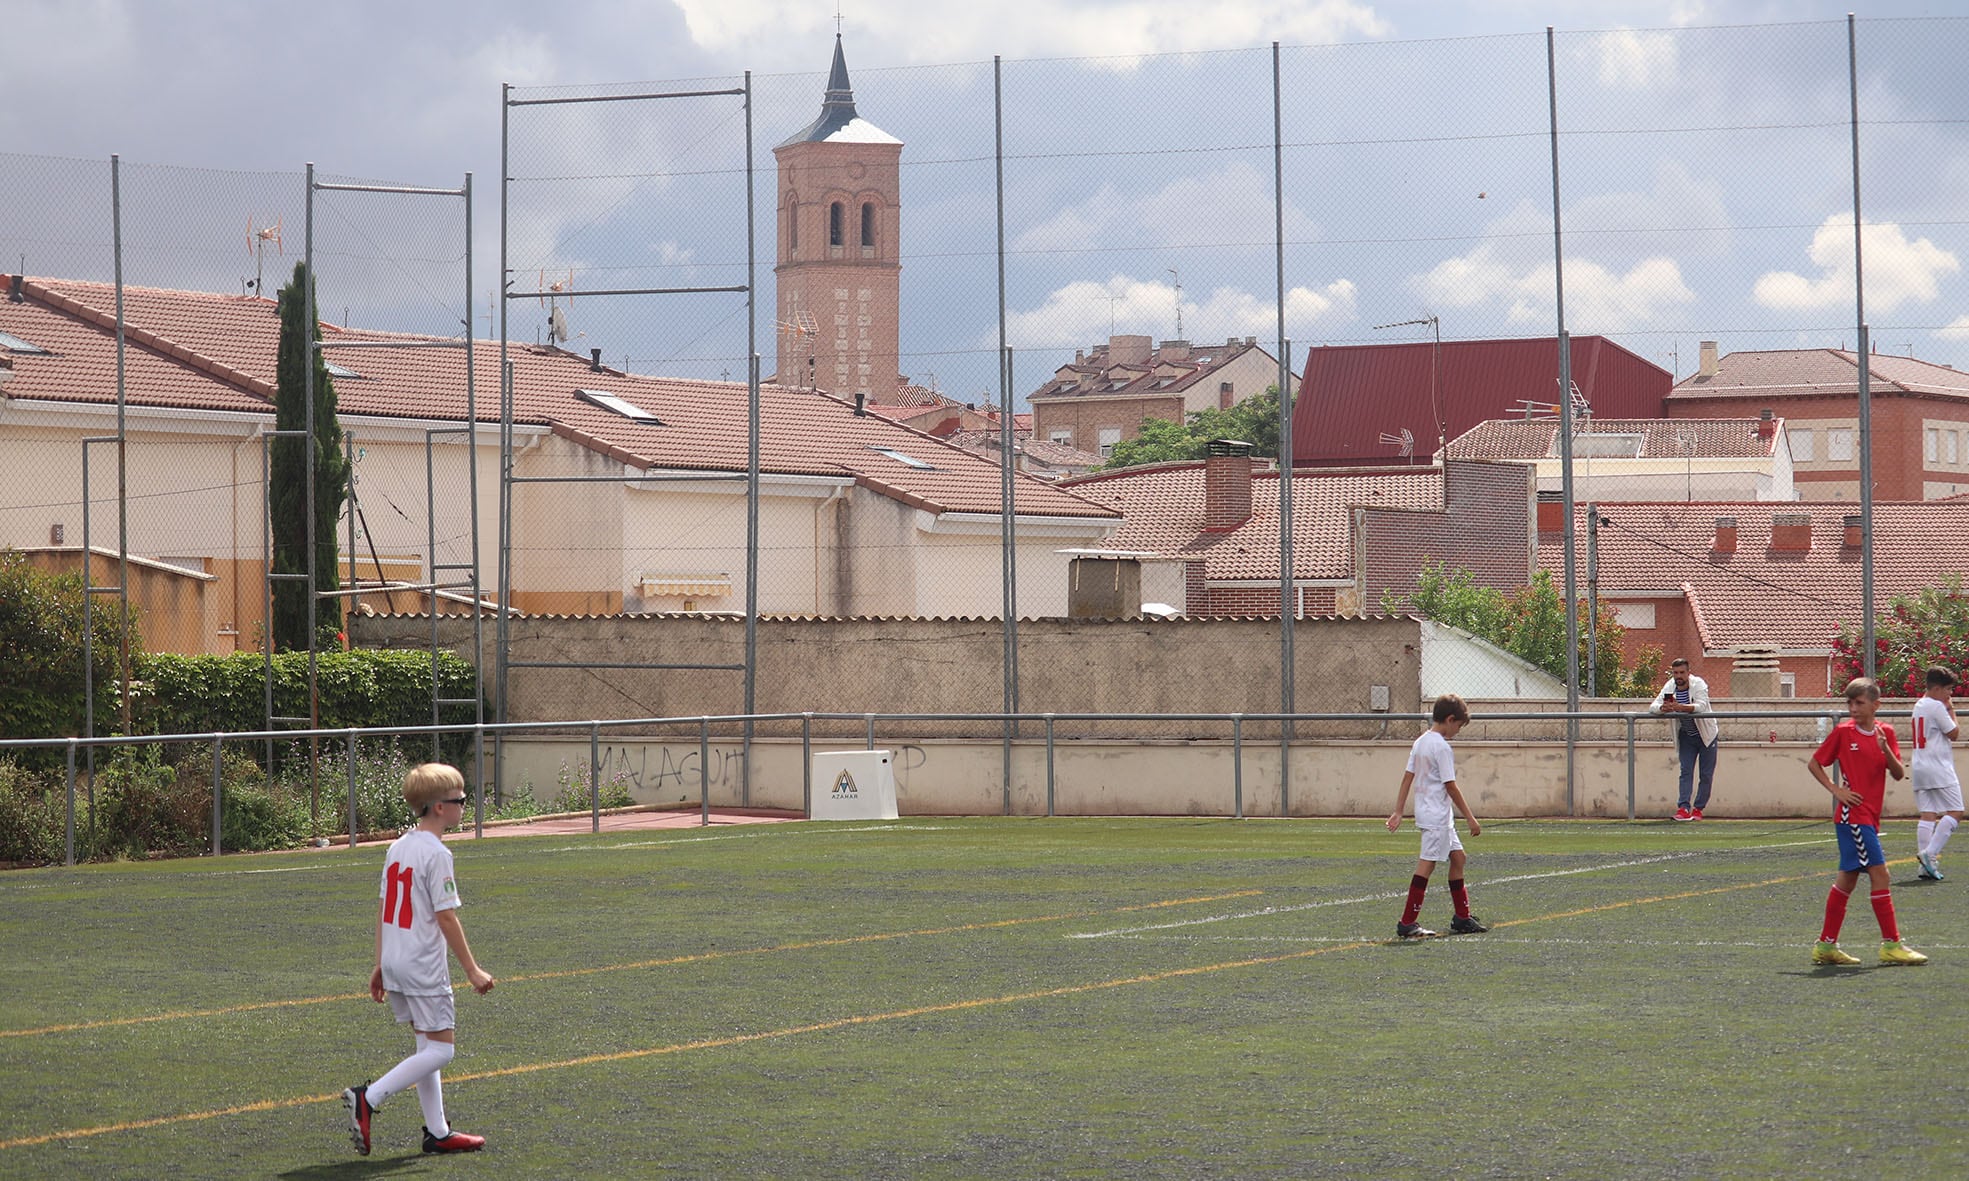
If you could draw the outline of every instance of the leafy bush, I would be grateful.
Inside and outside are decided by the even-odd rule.
[[[11,760],[0,759],[0,862],[31,865],[51,864],[65,860],[66,825],[65,781],[58,777],[40,775]]]
[[[407,830],[416,821],[402,795],[403,777],[424,758],[407,755],[397,738],[379,742],[358,743],[355,755],[355,790],[358,833]],[[276,778],[278,785],[306,809],[318,783],[319,829],[323,832],[340,832],[348,826],[349,788],[349,757],[346,743],[330,743],[322,745],[316,773],[311,777],[305,747],[298,743],[291,748]]]
[[[1476,584],[1472,572],[1436,563],[1425,567],[1417,577],[1417,592],[1410,598],[1384,593],[1382,609],[1392,614],[1412,613],[1462,629],[1501,648],[1563,681],[1567,674],[1564,598],[1548,571],[1537,571],[1531,585],[1509,592]],[[1604,610],[1600,613],[1597,640],[1596,688],[1601,697],[1650,697],[1662,680],[1662,653],[1657,647],[1644,648],[1632,666],[1623,665],[1621,650],[1626,631]],[[1577,608],[1580,625],[1578,660],[1583,687],[1588,666],[1587,605],[1583,599]]]
[[[35,568],[18,551],[0,551],[0,668],[5,670],[6,691],[0,694],[0,737],[35,738],[80,735],[85,727],[83,650],[84,582],[80,575],[54,575]],[[122,631],[127,628],[135,661],[140,643],[133,611],[120,625],[115,603],[99,596],[90,609],[97,731],[107,731],[119,714],[118,665]],[[64,759],[59,749],[25,751],[17,758],[26,766],[43,769],[59,766]]]
[[[240,750],[224,751],[221,761],[221,837],[224,851],[260,851],[295,847],[306,842],[310,834],[310,816],[306,798],[269,780],[255,758]],[[175,766],[180,781],[211,782],[211,749],[203,747],[193,751]]]
[[[563,759],[556,776],[557,792],[548,810],[555,812],[590,811],[591,803],[586,764],[576,769]],[[626,774],[618,772],[602,781],[599,788],[599,807],[606,809],[631,806],[634,802],[630,793]]]
[[[117,750],[104,762],[98,764],[95,781],[97,849],[139,857],[152,853],[192,854],[209,845],[211,801],[209,780],[187,777],[181,780],[175,768],[165,763],[157,746]]]
[[[1875,675],[1883,694],[1916,697],[1925,693],[1925,671],[1934,664],[1949,667],[1961,675],[1969,661],[1969,596],[1965,596],[1961,575],[1949,576],[1940,586],[1927,588],[1914,595],[1895,596],[1875,621]],[[1862,629],[1856,624],[1844,627],[1833,641],[1832,696],[1841,696],[1848,681],[1865,674]]]
[[[317,653],[316,678],[322,728],[378,728],[430,725],[434,669],[442,697],[470,699],[475,679],[472,663],[447,651],[430,652],[360,650]],[[266,657],[258,652],[223,655],[150,654],[143,659],[140,674],[144,690],[137,722],[138,732],[155,734],[259,731],[266,727],[265,681]],[[274,714],[281,716],[309,716],[307,653],[286,652],[273,656]],[[457,764],[469,757],[470,734],[447,735],[441,745],[442,757]],[[446,724],[471,724],[474,715],[471,705],[444,706],[440,716]]]

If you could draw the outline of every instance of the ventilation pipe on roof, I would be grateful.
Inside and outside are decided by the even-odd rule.
[[[599,347],[591,348],[591,371],[596,372],[601,372],[603,367],[601,360],[603,350]]]
[[[9,301],[15,303],[24,303],[24,274],[16,274],[11,277],[9,296]]]
[[[1718,358],[1718,347],[1716,341],[1700,341],[1699,346],[1699,366],[1697,376],[1702,377],[1713,377],[1717,374],[1719,365]]]
[[[859,417],[865,417],[867,413],[866,408],[867,396],[865,392],[857,392],[855,400],[855,415]]]

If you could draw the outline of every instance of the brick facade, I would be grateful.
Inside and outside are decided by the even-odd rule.
[[[1359,507],[1353,510],[1356,577],[1364,612],[1378,613],[1384,594],[1412,595],[1421,569],[1435,562],[1472,571],[1478,584],[1508,589],[1526,586],[1533,571],[1536,539],[1535,477],[1531,468],[1522,464],[1460,462],[1447,465],[1444,493],[1445,508],[1437,512]]]

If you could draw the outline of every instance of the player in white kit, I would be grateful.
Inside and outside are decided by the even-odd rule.
[[[1963,797],[1951,747],[1959,731],[1952,703],[1952,692],[1959,680],[1951,669],[1939,666],[1930,668],[1926,675],[1926,694],[1915,702],[1911,726],[1912,750],[1909,770],[1919,816],[1917,827],[1917,855],[1920,879],[1939,881],[1945,877],[1939,868],[1939,855],[1965,814]]]

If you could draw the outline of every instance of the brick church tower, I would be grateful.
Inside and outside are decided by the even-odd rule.
[[[773,149],[778,163],[777,242],[777,383],[790,387],[814,386],[841,396],[861,395],[876,403],[891,400],[899,384],[899,160],[902,143],[857,115],[839,34],[820,118]]]

